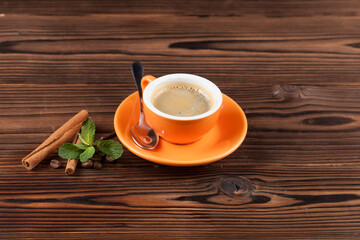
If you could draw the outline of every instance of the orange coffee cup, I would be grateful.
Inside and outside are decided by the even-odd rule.
[[[188,144],[200,140],[202,136],[206,134],[216,123],[220,114],[222,103],[222,93],[216,85],[210,81],[200,76],[189,74],[171,74],[156,78],[150,75],[144,76],[141,82],[143,93],[143,104],[145,116],[147,122],[161,138],[169,142],[177,144]],[[167,114],[157,109],[152,102],[152,94],[163,86],[173,82],[181,82],[196,85],[207,91],[211,96],[213,100],[213,103],[210,109],[206,112],[196,116],[183,117]]]

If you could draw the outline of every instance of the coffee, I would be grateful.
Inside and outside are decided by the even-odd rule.
[[[167,114],[183,117],[187,117],[192,116],[199,115],[206,112],[212,108],[213,101],[210,95],[202,87],[192,84],[181,82],[173,82],[165,85],[160,86],[153,93],[151,102],[157,109]]]

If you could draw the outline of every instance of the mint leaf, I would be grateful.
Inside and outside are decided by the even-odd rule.
[[[80,158],[80,154],[85,150],[83,150],[77,146],[71,143],[64,143],[59,149],[58,151],[58,155],[63,158],[66,159],[78,159]]]
[[[85,146],[89,146],[89,145],[86,141],[82,136],[81,133],[78,133],[78,136],[80,140]]]
[[[84,121],[81,128],[81,132],[83,136],[85,141],[86,141],[88,145],[92,145],[93,141],[94,143],[95,131],[95,125],[93,121],[89,118],[88,119]]]
[[[92,146],[88,147],[87,147],[85,151],[83,151],[80,155],[80,161],[83,162],[84,162],[93,156],[95,152],[95,148]]]
[[[103,153],[114,158],[114,159],[118,159],[122,155],[123,151],[123,147],[122,147],[121,143],[117,142],[113,140],[101,140],[103,141],[98,141],[96,142],[97,146],[98,149]]]
[[[88,146],[81,144],[72,144],[75,146],[79,148],[80,149],[85,150]]]

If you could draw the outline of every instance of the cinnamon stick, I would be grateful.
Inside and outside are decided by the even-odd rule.
[[[63,125],[52,134],[39,146],[32,152],[21,160],[25,168],[31,170],[37,165],[46,157],[55,150],[59,148],[61,145],[67,141],[79,131],[81,127],[83,121],[87,119],[89,115],[86,110],[82,110]]]
[[[65,173],[68,175],[71,175],[75,173],[75,171],[78,161],[78,159],[68,159],[67,164],[65,169]],[[76,134],[74,139],[72,143],[81,144],[81,142],[77,134]]]

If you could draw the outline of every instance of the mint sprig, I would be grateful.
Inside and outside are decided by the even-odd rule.
[[[94,140],[96,127],[95,126],[94,122],[89,118],[88,119],[84,121],[81,128],[81,132],[83,136],[83,141],[84,139],[86,143],[91,146]]]
[[[95,149],[93,146],[90,146],[88,147],[81,153],[79,157],[81,162],[84,162],[89,159],[93,156],[96,150]]]
[[[80,140],[82,143],[83,144],[86,146],[90,146],[88,142],[83,138],[81,133],[78,133],[78,136]]]
[[[78,137],[83,144],[79,144],[65,143],[59,148],[58,155],[63,158],[68,159],[78,159],[82,162],[84,162],[91,158],[95,154],[96,150],[100,151],[105,154],[116,159],[120,158],[123,152],[123,148],[120,142],[112,140],[102,140],[94,142],[95,133],[96,129],[94,122],[89,118],[84,121],[81,128],[81,132]]]
[[[63,158],[68,159],[79,159],[80,154],[84,151],[79,147],[74,144],[70,143],[65,143],[59,148],[58,153],[58,155]]]
[[[97,141],[96,144],[98,149],[103,153],[114,158],[114,159],[118,159],[122,155],[123,151],[122,145],[120,143],[113,140],[103,140],[101,141]]]

